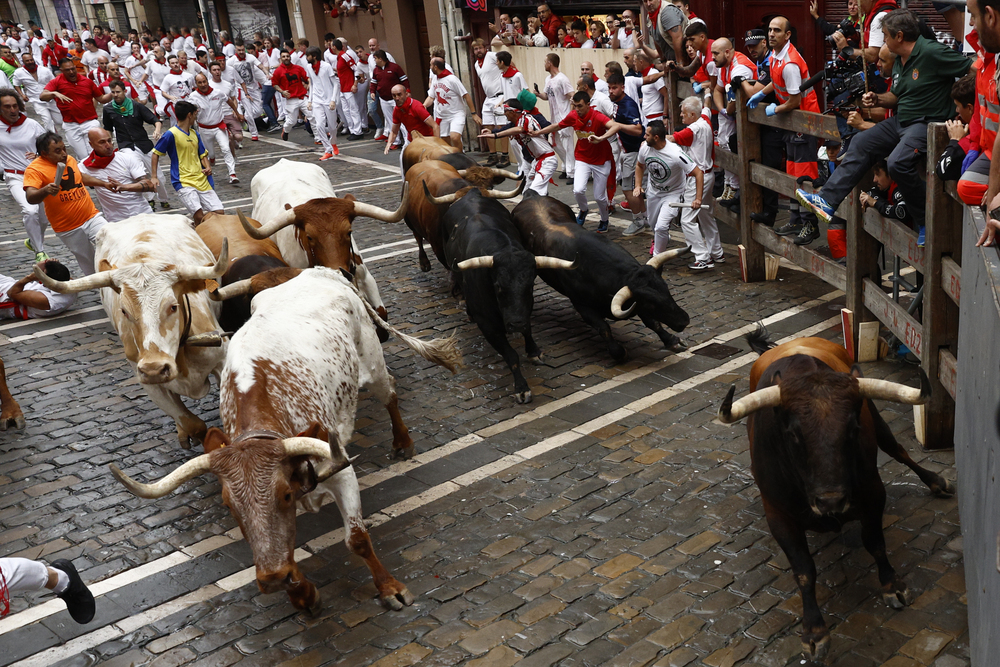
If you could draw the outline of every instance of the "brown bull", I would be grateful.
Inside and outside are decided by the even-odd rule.
[[[802,338],[774,347],[767,339],[765,330],[747,336],[752,348],[762,354],[750,371],[751,394],[733,403],[735,386],[731,388],[719,412],[720,422],[732,423],[747,415],[752,474],[759,488],[769,528],[791,564],[803,601],[802,642],[805,657],[820,660],[829,649],[829,635],[815,596],[816,570],[806,538],[806,529],[820,532],[839,531],[846,521],[861,520],[863,544],[876,561],[884,602],[898,610],[910,601],[911,594],[888,561],[882,524],[886,493],[878,471],[877,453],[879,449],[911,469],[936,495],[948,497],[955,491],[952,483],[916,464],[898,442],[874,405],[873,399],[920,405],[929,398],[929,383],[924,375],[919,390],[891,382],[864,378],[840,345],[821,338]]]
[[[6,430],[12,428],[19,430],[25,429],[26,422],[20,407],[10,392],[7,383],[5,368],[2,360],[0,360],[0,430]]]
[[[223,239],[228,241],[230,263],[247,256],[261,256],[282,260],[281,254],[276,243],[270,238],[257,239],[250,236],[245,230],[239,216],[208,213],[194,230],[217,258],[221,251]],[[259,229],[261,225],[257,220],[248,219],[248,224],[255,229]]]
[[[410,168],[418,163],[430,160],[437,160],[446,155],[462,153],[461,149],[453,146],[445,139],[433,136],[427,137],[423,136],[418,132],[414,132],[410,143],[403,149],[402,160],[403,172],[407,173]]]
[[[504,192],[490,189],[496,178],[516,178],[515,173],[484,167],[472,167],[460,170],[449,164],[436,160],[421,161],[407,171],[405,181],[408,186],[406,212],[404,220],[413,233],[418,245],[420,268],[426,272],[432,268],[423,246],[424,239],[429,242],[434,253],[440,262],[445,265],[443,250],[445,240],[440,231],[439,223],[444,208],[428,200],[427,193],[437,197],[466,191],[471,187],[478,187],[484,195],[495,198],[515,197],[520,191]]]

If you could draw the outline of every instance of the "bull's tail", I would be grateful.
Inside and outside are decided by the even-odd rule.
[[[769,333],[763,323],[759,322],[755,331],[747,334],[745,338],[753,351],[761,355],[768,350],[773,348],[777,345],[769,339]]]
[[[383,320],[362,294],[354,287],[355,292],[363,303],[369,315],[376,324],[394,335],[422,357],[455,373],[464,366],[462,355],[454,340],[454,335],[448,338],[436,338],[426,342],[418,338],[403,333]]]

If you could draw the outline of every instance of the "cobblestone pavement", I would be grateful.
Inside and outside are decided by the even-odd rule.
[[[210,474],[192,480],[163,500],[133,498],[111,477],[106,464],[117,461],[129,476],[154,479],[199,452],[179,449],[172,424],[134,380],[95,293],[83,295],[74,312],[52,321],[0,324],[1,350],[11,388],[26,413],[27,432],[0,436],[0,555],[71,559],[98,595],[98,617],[85,627],[72,623],[60,601],[36,596],[13,599],[11,616],[0,622],[0,665],[365,665],[575,666],[798,665],[800,604],[786,561],[768,532],[750,472],[745,427],[716,424],[716,409],[731,382],[742,395],[753,356],[741,336],[763,317],[776,338],[801,335],[840,336],[835,324],[843,296],[807,274],[783,267],[776,283],[743,285],[730,244],[725,265],[696,276],[686,269],[686,257],[673,261],[665,272],[675,298],[692,315],[687,354],[672,355],[635,319],[612,325],[631,358],[618,366],[564,298],[537,281],[534,329],[547,362],[525,368],[535,399],[529,406],[514,403],[510,373],[452,296],[442,267],[421,274],[406,226],[357,219],[354,230],[395,324],[416,335],[456,334],[467,366],[453,377],[391,340],[383,347],[418,454],[412,462],[389,464],[390,427],[383,408],[370,398],[361,399],[351,454],[358,454],[363,505],[381,561],[417,596],[415,604],[397,613],[381,609],[367,569],[342,546],[339,514],[332,505],[298,518],[298,560],[320,588],[326,605],[316,618],[294,612],[285,594],[261,595],[253,581],[250,553],[219,497],[219,485]],[[819,570],[819,599],[834,638],[828,664],[957,667],[969,664],[958,503],[932,498],[916,477],[894,462],[882,463],[889,498],[885,521],[890,560],[918,596],[908,609],[893,612],[880,602],[874,568],[854,524],[838,535],[810,536]],[[321,163],[340,193],[392,209],[399,200],[397,156],[382,157],[380,143],[343,143],[341,159]],[[227,207],[248,209],[251,174],[280,157],[310,162],[319,158],[301,129],[294,131],[297,146],[268,138],[243,150],[238,169],[244,184],[218,188]],[[15,207],[4,187],[0,192],[0,267],[17,277],[31,268]],[[952,453],[923,454],[913,438],[912,414],[901,406],[885,405],[882,412],[902,443],[924,464],[954,479]],[[865,366],[866,375],[915,383],[914,367],[882,362]],[[618,217],[610,237],[643,259],[651,237],[621,238],[624,218]],[[215,390],[194,407],[210,425],[219,425]],[[552,194],[569,202],[571,190],[561,182]]]

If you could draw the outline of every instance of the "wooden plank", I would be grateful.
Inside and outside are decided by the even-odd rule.
[[[740,220],[738,216],[730,210],[724,207],[716,201],[714,207],[714,215],[717,221],[721,222],[734,229],[739,230],[740,228]]]
[[[867,233],[886,246],[887,250],[912,266],[922,273],[924,273],[925,249],[917,245],[917,233],[899,221],[885,218],[878,213],[874,208],[869,208],[864,215],[864,228]]]
[[[715,149],[715,163],[724,170],[734,173],[738,173],[740,168],[739,157],[727,149],[717,146]]]
[[[754,183],[774,191],[791,199],[795,199],[795,191],[798,187],[795,178],[784,172],[753,161],[750,165],[750,176]],[[840,217],[846,219],[849,214],[849,198],[841,204],[836,213]],[[741,184],[748,182],[741,178]],[[746,142],[741,141],[741,146]]]
[[[923,327],[898,304],[875,283],[870,278],[864,278],[863,285],[864,304],[883,324],[919,358],[923,360],[924,344]]]
[[[766,276],[766,266],[764,248],[753,236],[754,223],[750,218],[750,212],[762,211],[762,190],[751,178],[751,169],[761,161],[761,143],[759,126],[749,121],[746,105],[746,96],[742,90],[738,91],[736,105],[736,121],[740,147],[738,176],[741,184],[741,202],[739,220],[740,237],[745,250],[742,254],[744,272],[743,277],[745,282],[763,281]]]
[[[754,123],[793,131],[818,137],[823,140],[831,139],[840,143],[841,137],[835,119],[831,116],[798,110],[769,117],[765,114],[765,105],[758,105],[757,109],[749,110],[749,120]]]
[[[782,256],[840,290],[844,290],[846,286],[846,268],[834,261],[804,246],[797,246],[785,237],[778,236],[767,226],[760,224],[753,224],[753,238],[759,243],[775,254]]]
[[[961,289],[961,267],[953,260],[949,257],[943,257],[941,262],[942,272],[942,287],[956,305],[960,305]]]
[[[953,400],[957,399],[957,358],[947,349],[943,348],[939,350],[938,378],[942,386],[946,389]]]

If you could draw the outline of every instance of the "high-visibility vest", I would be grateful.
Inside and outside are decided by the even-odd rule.
[[[996,77],[997,65],[997,54],[985,54],[985,58],[981,58],[977,63],[976,89],[980,110],[981,125],[980,146],[988,158],[992,159],[992,151],[1000,126],[1000,99],[998,99],[998,90]]]
[[[787,64],[792,63],[798,65],[803,83],[809,78],[808,66],[793,44],[789,44],[785,59],[780,61],[775,58],[776,54],[772,53],[770,71],[778,104],[784,104],[790,97],[784,84],[783,75],[783,69]],[[800,110],[820,113],[816,92],[811,88],[807,91],[800,91],[801,98],[800,105]]]
[[[731,82],[731,73],[735,64],[740,64],[745,66],[750,69],[755,78],[757,75],[757,66],[749,57],[738,51],[734,51],[734,56],[730,65],[719,70],[718,77],[719,85],[724,88]]]
[[[710,77],[707,71],[707,65],[712,59],[712,51],[711,51],[714,40],[708,39],[706,46],[706,51],[702,55],[702,61],[701,65],[691,78],[694,81],[701,83],[709,81]]]

